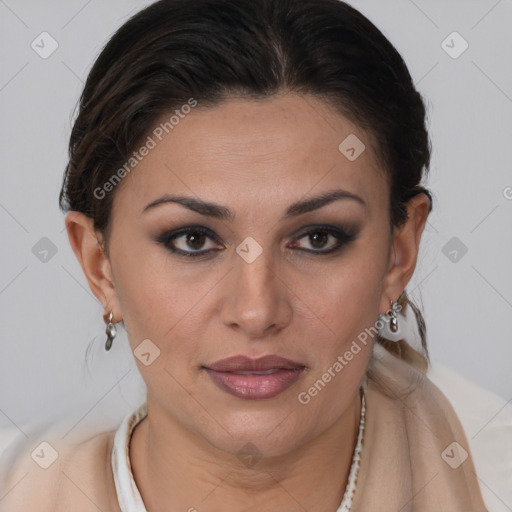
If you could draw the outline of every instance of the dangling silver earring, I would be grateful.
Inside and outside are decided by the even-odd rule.
[[[111,310],[109,317],[108,324],[107,322],[106,329],[107,339],[105,345],[105,350],[108,351],[111,349],[112,343],[117,333],[116,327],[114,323],[112,322],[113,318],[113,314]]]
[[[398,330],[398,324],[397,315],[395,310],[398,304],[398,302],[393,303],[390,299],[391,310],[390,313],[390,328],[391,332],[396,333]]]
[[[398,300],[394,302],[390,299],[390,310],[385,314],[379,314],[378,327],[379,335],[387,340],[394,342],[397,342],[404,337],[402,326],[398,322],[397,312],[401,310]]]

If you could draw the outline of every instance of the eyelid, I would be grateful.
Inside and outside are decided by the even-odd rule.
[[[294,232],[291,236],[293,238],[299,237],[309,233],[315,230],[324,230],[329,231],[329,230],[341,233],[348,235],[353,234],[357,234],[360,229],[357,225],[353,224],[345,223],[347,224],[340,223],[324,224],[314,223],[303,226]],[[303,232],[302,235],[299,233]]]
[[[217,243],[219,243],[220,239],[212,229],[202,226],[191,225],[189,226],[185,226],[181,228],[173,229],[164,231],[163,233],[154,238],[156,242],[165,244],[179,237],[187,234],[191,232],[203,234]]]

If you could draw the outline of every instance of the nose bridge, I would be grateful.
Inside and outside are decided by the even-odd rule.
[[[273,281],[275,279],[274,270],[275,265],[273,252],[270,248],[261,246],[253,237],[247,237],[236,249],[236,261],[235,266],[237,278],[237,283],[240,288],[237,292],[245,292],[256,297],[264,297],[272,293]]]
[[[285,292],[281,281],[276,274],[276,263],[273,251],[259,244],[255,239],[248,237],[237,247],[234,256],[234,269],[230,293],[232,297],[227,301],[230,305],[225,312],[224,321],[233,326],[236,325],[245,331],[247,335],[257,337],[263,335],[271,326],[283,328],[289,318],[289,308],[286,303]]]

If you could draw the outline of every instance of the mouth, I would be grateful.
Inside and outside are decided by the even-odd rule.
[[[245,356],[236,356],[221,360],[209,365],[202,367],[216,385],[222,390],[236,397],[250,400],[271,398],[283,392],[295,383],[306,369],[305,365],[275,355],[271,355],[256,359],[252,359]]]

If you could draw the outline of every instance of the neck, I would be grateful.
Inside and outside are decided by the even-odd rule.
[[[361,409],[359,391],[344,414],[326,431],[306,444],[283,456],[259,459],[256,463],[248,461],[245,467],[237,458],[214,447],[205,440],[199,438],[174,421],[154,404],[148,400],[148,416],[138,424],[133,433],[130,444],[130,460],[135,481],[143,499],[148,512],[181,510],[186,511],[232,512],[243,510],[267,510],[278,507],[288,511],[336,511],[342,499],[348,479],[353,453],[357,439]]]

